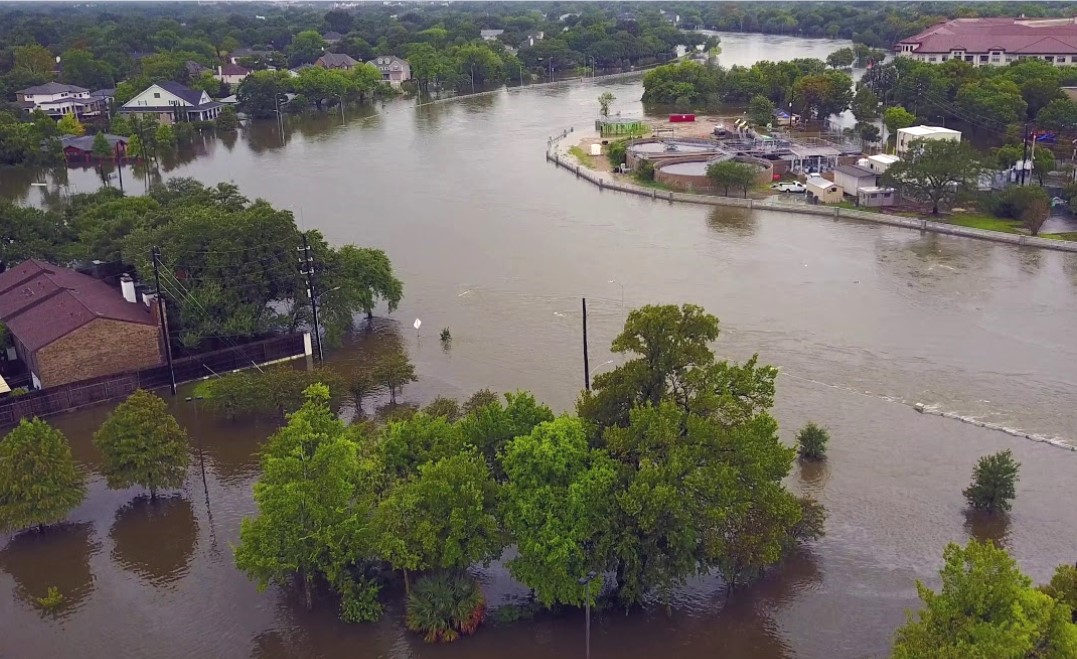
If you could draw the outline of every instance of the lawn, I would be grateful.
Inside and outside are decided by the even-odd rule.
[[[1077,232],[1067,232],[1065,233],[1043,234],[1039,237],[1057,240],[1068,241],[1077,241]]]
[[[958,213],[948,217],[948,222],[955,225],[992,231],[1015,234],[1024,232],[1019,222],[1010,219],[994,217],[990,215],[970,213]]]
[[[572,146],[569,150],[570,155],[574,156],[583,166],[593,169],[594,165],[591,154],[590,155],[578,146]]]

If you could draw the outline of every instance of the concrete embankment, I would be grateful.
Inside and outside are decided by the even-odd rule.
[[[560,147],[560,142],[574,132],[570,129],[548,139],[545,158],[557,166],[575,174],[576,178],[587,181],[600,189],[627,193],[660,201],[766,210],[831,217],[836,219],[857,220],[929,232],[1060,251],[1077,252],[1077,241],[1065,241],[976,229],[923,219],[837,207],[805,204],[793,204],[779,201],[746,199],[720,196],[683,193],[646,188],[614,179],[612,175],[596,172],[580,165]]]

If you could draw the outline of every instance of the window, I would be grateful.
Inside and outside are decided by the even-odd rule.
[[[928,58],[928,62],[936,62],[937,60],[938,59],[934,56],[929,56]],[[943,59],[945,60],[945,56]]]
[[[1055,59],[1057,63],[1066,63],[1068,57],[1064,56],[1059,56]]]
[[[1043,57],[1043,59],[1047,62],[1054,62],[1054,57],[1049,55]]]
[[[153,95],[154,98],[158,98],[159,99],[161,97],[159,92],[154,92]]]
[[[982,63],[983,62],[988,62],[988,55],[980,55],[978,60]]]
[[[941,57],[941,61],[945,62],[948,58],[948,56],[944,55],[942,56]],[[932,57],[932,61],[934,61],[933,59]]]

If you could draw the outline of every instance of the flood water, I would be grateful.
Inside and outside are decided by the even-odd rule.
[[[498,93],[413,109],[403,100],[341,118],[290,119],[283,147],[273,122],[253,126],[235,140],[207,139],[187,162],[174,162],[164,176],[191,176],[208,183],[233,180],[244,193],[293,210],[302,226],[319,229],[333,242],[385,248],[406,288],[400,310],[331,356],[342,368],[391,339],[404,341],[422,379],[404,397],[418,403],[439,394],[463,397],[478,388],[528,389],[558,410],[570,409],[583,380],[580,352],[580,296],[588,297],[592,369],[610,368],[608,346],[631,306],[692,301],[722,318],[719,354],[738,360],[759,352],[763,361],[780,366],[776,412],[786,441],[810,418],[832,429],[828,463],[794,471],[789,486],[820,499],[830,512],[826,537],[727,601],[716,578],[699,578],[678,592],[673,613],[597,612],[592,631],[593,657],[861,658],[885,656],[906,608],[916,605],[915,579],[935,585],[943,546],[973,536],[1000,539],[1034,579],[1045,580],[1056,565],[1077,560],[1077,452],[913,410],[915,404],[1077,444],[1077,256],[816,217],[675,205],[596,190],[543,161],[547,136],[594,121],[599,91],[612,90],[624,115],[642,113],[638,80],[598,85],[575,83]],[[308,615],[289,595],[272,588],[261,594],[231,563],[241,517],[251,513],[257,449],[272,426],[214,420],[178,398],[175,414],[205,449],[208,497],[195,459],[188,483],[176,496],[152,505],[133,491],[108,491],[90,437],[108,411],[99,407],[51,419],[72,439],[76,458],[91,475],[89,495],[64,529],[0,539],[0,657],[299,657],[474,658],[583,656],[583,614],[482,629],[476,636],[449,646],[429,646],[405,631],[397,608],[376,625],[344,625],[327,603]],[[1023,466],[1014,510],[1005,523],[966,517],[961,494],[978,456],[1009,447]],[[737,34],[748,58],[823,56],[844,44]],[[41,204],[64,188],[31,186],[35,173],[0,169],[0,194]],[[496,566],[480,574],[493,605],[526,595]],[[32,604],[50,586],[58,586],[68,600],[56,615],[42,615]],[[73,171],[67,184],[84,192],[97,186],[96,173]],[[444,350],[436,337],[443,326],[452,330],[452,349]],[[723,64],[736,55],[733,42],[723,42]]]

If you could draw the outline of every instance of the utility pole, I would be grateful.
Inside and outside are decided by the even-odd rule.
[[[151,256],[154,273],[156,294],[162,339],[164,343],[167,364],[169,369],[170,379],[170,389],[173,396],[177,394],[177,386],[173,364],[170,340],[165,312],[165,305],[160,284],[160,249],[155,245],[151,250]]]
[[[1020,184],[1025,186],[1026,168],[1028,160],[1028,124],[1025,122],[1023,134],[1023,149],[1022,164],[1020,176]]]
[[[589,359],[588,350],[587,327],[587,311],[586,298],[581,298],[582,304],[582,320],[583,342],[583,360],[585,376],[585,390],[590,392],[590,382]]]
[[[303,245],[297,250],[301,252],[300,260],[300,273],[306,277],[307,291],[311,306],[314,338],[316,342],[319,361],[324,361],[324,356],[318,316],[315,268],[310,246],[305,232],[302,236]]]

